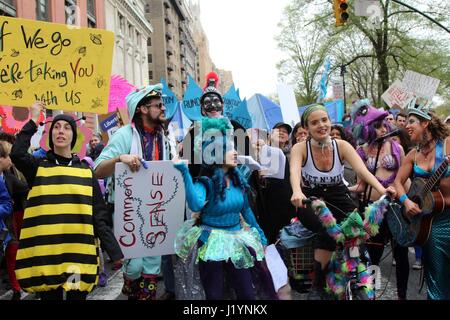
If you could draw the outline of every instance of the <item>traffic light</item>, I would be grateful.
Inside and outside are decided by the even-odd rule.
[[[349,15],[347,11],[348,7],[348,1],[346,0],[334,0],[333,7],[334,13],[336,20],[336,26],[340,26],[344,25],[349,17]]]

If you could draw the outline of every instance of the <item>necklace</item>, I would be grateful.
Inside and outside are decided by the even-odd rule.
[[[311,144],[314,146],[318,146],[322,148],[322,149],[326,147],[330,147],[332,146],[332,142],[331,137],[328,137],[322,141],[318,141],[313,138],[311,138]]]
[[[423,145],[419,145],[418,147],[418,151],[423,155],[425,160],[428,160],[428,155],[434,150],[435,146],[435,142],[433,141],[434,142],[432,146],[430,146],[431,142],[432,141],[428,141],[427,143]]]

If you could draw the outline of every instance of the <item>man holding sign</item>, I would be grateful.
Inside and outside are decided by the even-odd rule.
[[[127,107],[132,124],[120,128],[111,138],[108,144],[97,159],[95,171],[98,178],[105,178],[114,174],[116,162],[126,163],[132,172],[138,172],[145,163],[144,160],[165,160],[173,158],[176,150],[174,138],[165,134],[166,130],[165,106],[162,100],[162,84],[144,86],[132,92],[126,97]],[[130,300],[156,300],[157,276],[160,272],[161,256],[143,256],[139,258],[126,259],[123,267],[124,275],[124,285],[122,292],[128,296]]]

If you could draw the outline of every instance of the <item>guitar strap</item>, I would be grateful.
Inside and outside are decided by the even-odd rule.
[[[435,163],[434,168],[436,171],[438,167],[445,161],[446,149],[446,138],[445,140],[439,139],[436,144],[435,157]],[[446,175],[444,173],[439,179],[436,183],[433,189],[438,190],[440,186],[441,179]]]

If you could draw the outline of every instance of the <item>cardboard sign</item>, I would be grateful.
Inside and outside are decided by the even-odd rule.
[[[117,163],[115,169],[115,199],[114,232],[125,258],[133,258],[174,254],[174,240],[177,230],[182,224],[184,219],[185,199],[185,191],[183,179],[180,172],[174,168],[172,161],[147,161],[147,170],[143,166],[138,172],[132,173],[127,165],[122,163]]]
[[[409,91],[416,95],[416,96],[431,100],[435,94],[439,85],[440,81],[439,79],[434,78],[418,73],[408,70],[405,74],[404,78],[402,82],[407,89]]]
[[[410,102],[413,97],[413,93],[409,92],[402,82],[397,79],[388,89],[384,94],[383,92],[382,98],[390,108],[398,107],[403,108]]]
[[[37,100],[45,101],[48,109],[98,113],[106,113],[108,109],[109,87],[111,73],[114,36],[112,32],[98,29],[70,27],[62,24],[58,24],[0,16],[0,104],[29,107]]]

